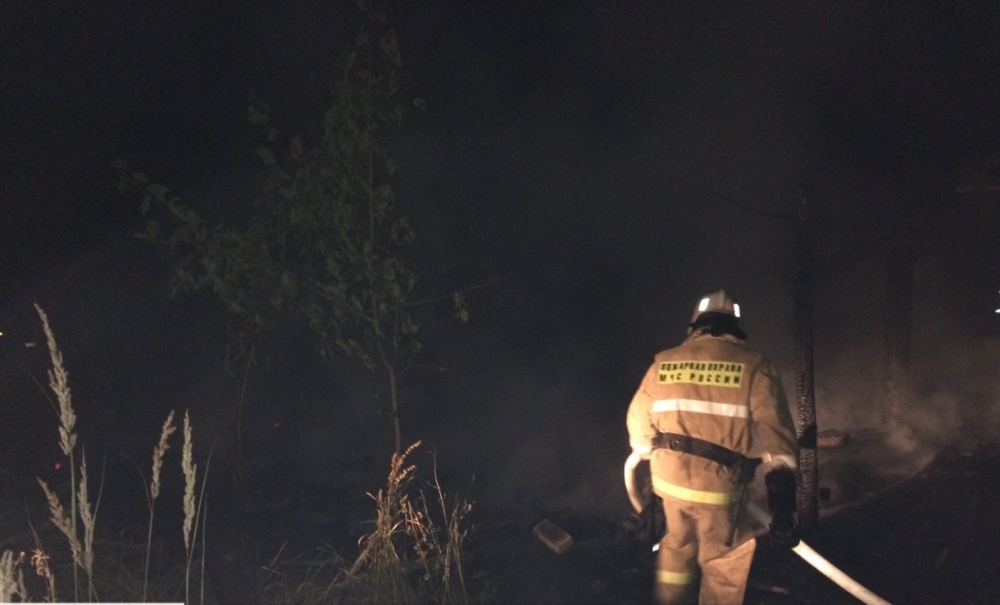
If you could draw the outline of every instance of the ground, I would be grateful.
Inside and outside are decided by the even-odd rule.
[[[821,487],[825,490],[820,523],[803,537],[812,548],[877,595],[896,605],[984,605],[1000,602],[1000,518],[993,512],[1000,509],[1000,445],[946,446],[927,456],[915,450],[886,449],[880,436],[859,434],[850,447],[821,455]],[[628,510],[618,517],[595,517],[568,510],[550,510],[529,518],[522,510],[491,509],[487,503],[477,503],[470,519],[475,528],[467,540],[464,557],[467,586],[474,601],[494,603],[579,604],[615,603],[623,605],[649,603],[654,561],[650,549],[630,532]],[[330,487],[301,486],[301,494],[270,505],[261,509],[257,518],[231,519],[251,532],[229,531],[216,512],[209,532],[208,603],[237,603],[260,600],[262,582],[288,577],[334,551],[347,557],[366,528],[362,520],[370,518],[371,503],[360,484]],[[761,539],[753,561],[745,605],[846,605],[860,602],[787,550],[775,549]],[[109,558],[98,563],[106,568],[112,561],[144,561],[144,514],[141,509],[130,520],[132,530],[109,529],[99,534],[97,550]],[[164,506],[157,528],[164,532],[154,540],[154,560],[180,560],[179,520]],[[30,550],[35,543],[30,531],[12,531],[27,502],[39,503],[37,494],[22,495],[7,502],[4,515],[11,529],[4,538],[3,547]],[[532,527],[545,517],[573,536],[572,546],[558,555],[532,535]],[[39,506],[30,511],[37,531],[48,550],[58,553],[65,546]],[[166,566],[152,572],[167,572],[169,586],[159,586],[154,600],[175,600],[182,577]],[[123,565],[115,581],[120,589],[126,580],[134,587],[142,576]],[[109,498],[104,505],[106,523],[119,515]],[[68,561],[55,561],[63,578],[70,578]],[[325,553],[305,550],[309,544],[326,546]],[[866,466],[862,461],[877,458],[880,464]],[[338,514],[331,513],[331,503],[337,503]]]
[[[816,529],[804,535],[809,545],[857,581],[890,603],[918,605],[943,604],[983,605],[1000,602],[1000,552],[995,545],[1000,536],[1000,519],[992,512],[1000,509],[1000,449],[947,448],[942,450],[917,472],[823,518]],[[651,556],[612,520],[576,518],[571,511],[552,511],[549,517],[574,537],[573,547],[558,555],[531,536],[530,526],[512,527],[497,520],[494,526],[485,526],[474,545],[482,549],[484,560],[471,559],[472,567],[481,566],[499,588],[495,602],[552,604],[589,603],[648,603],[652,569]],[[761,540],[753,562],[745,603],[749,605],[846,605],[860,602],[820,574],[788,550],[777,551]]]

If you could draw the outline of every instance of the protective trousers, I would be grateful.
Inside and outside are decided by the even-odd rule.
[[[742,605],[756,543],[746,523],[742,523],[732,547],[726,545],[733,517],[733,507],[709,507],[688,505],[671,498],[664,498],[664,511],[666,522],[666,532],[660,542],[657,561],[657,575],[654,590],[654,601],[659,605]]]

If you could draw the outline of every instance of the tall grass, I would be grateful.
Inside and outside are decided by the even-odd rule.
[[[369,496],[375,504],[373,528],[358,541],[359,555],[350,565],[334,553],[322,552],[319,558],[309,562],[305,572],[292,579],[288,568],[299,568],[305,563],[296,559],[282,563],[276,556],[264,569],[268,575],[260,592],[267,602],[306,604],[399,604],[436,603],[461,605],[470,602],[465,582],[463,552],[464,542],[469,532],[467,516],[472,506],[458,497],[451,504],[438,479],[435,461],[430,497],[416,480],[417,465],[407,463],[407,459],[419,445],[418,441],[400,454],[393,455],[385,486]]]
[[[184,440],[182,448],[182,458],[181,465],[185,480],[185,488],[183,500],[184,519],[183,524],[183,533],[185,548],[185,603],[190,603],[190,573],[195,550],[195,544],[200,524],[202,531],[201,566],[202,570],[200,588],[201,602],[204,603],[204,565],[205,549],[204,544],[205,502],[204,498],[206,483],[203,479],[202,486],[196,502],[197,466],[193,461],[193,446],[192,429],[188,412],[185,412],[183,431]],[[205,476],[212,457],[210,452],[206,466]]]
[[[58,402],[60,448],[69,459],[70,475],[70,503],[68,509],[53,489],[42,479],[37,479],[45,497],[53,526],[66,538],[72,560],[73,578],[73,592],[76,601],[80,601],[80,571],[86,575],[87,585],[86,600],[93,601],[100,599],[96,587],[94,542],[98,505],[91,505],[86,456],[85,451],[81,454],[78,471],[76,452],[77,443],[76,422],[77,418],[73,407],[68,373],[47,316],[40,306],[35,305],[46,336],[52,367],[48,372],[49,384]],[[181,468],[185,477],[183,536],[185,548],[184,580],[185,602],[190,602],[190,572],[195,552],[195,541],[200,527],[202,533],[201,552],[202,559],[201,602],[205,601],[204,584],[204,556],[205,548],[203,507],[206,483],[201,484],[201,492],[196,503],[197,465],[193,463],[193,443],[190,419],[186,411],[184,419],[184,438]],[[141,596],[144,602],[149,594],[149,571],[156,502],[162,489],[161,474],[170,436],[176,429],[172,410],[161,431],[159,440],[153,450],[152,473],[146,495],[149,511]],[[15,595],[23,601],[31,600],[24,586],[23,566],[24,554],[15,557],[13,551],[5,551],[0,557],[0,601],[9,602]],[[47,600],[56,602],[56,581],[47,555],[42,549],[36,535],[38,546],[30,560],[35,573],[47,583]]]
[[[463,567],[463,546],[468,533],[467,518],[472,506],[460,498],[450,499],[441,487],[434,460],[432,479],[424,484],[428,492],[415,480],[417,467],[407,459],[421,445],[418,441],[400,454],[393,454],[385,486],[369,496],[375,505],[371,531],[358,540],[359,554],[350,565],[331,551],[295,580],[278,571],[282,564],[275,556],[257,590],[257,600],[274,602],[399,604],[436,603],[461,605],[469,602]],[[115,564],[104,563],[108,577],[118,578],[112,592],[126,600],[151,597],[150,573],[156,505],[163,489],[162,473],[172,434],[180,429],[183,437],[180,465],[184,480],[182,534],[185,560],[175,569],[173,598],[178,598],[182,589],[185,603],[192,603],[192,572],[200,554],[200,602],[205,603],[207,506],[206,487],[212,449],[201,474],[193,456],[193,428],[187,411],[179,428],[173,411],[169,412],[152,452],[152,471],[148,483],[143,479],[149,513],[143,557],[134,559],[136,572],[141,564],[141,584],[119,554]],[[58,399],[59,445],[70,461],[70,483],[68,507],[43,479],[38,478],[52,524],[66,540],[73,570],[72,593],[77,602],[100,600],[95,579],[95,531],[100,498],[92,505],[86,455],[78,440],[68,374],[46,314],[36,305],[47,340],[52,367],[48,372],[49,386]],[[0,554],[0,602],[32,601],[25,582],[26,567],[45,584],[43,600],[57,602],[55,569],[32,526],[36,547],[29,559],[22,551],[6,550]],[[81,594],[81,573],[86,577],[86,594]],[[169,588],[152,596],[171,598]],[[117,576],[109,569],[117,565]]]
[[[149,518],[145,558],[144,562],[142,599],[145,603],[148,592],[149,564],[151,550],[155,512],[155,503],[160,493],[161,487],[161,474],[164,456],[169,447],[169,437],[176,429],[173,423],[174,415],[174,410],[171,410],[162,428],[159,440],[153,451],[152,468],[150,483],[147,493],[147,500],[149,511]]]
[[[79,483],[77,479],[75,456],[77,437],[75,430],[76,416],[73,407],[67,372],[63,364],[63,356],[58,347],[47,316],[40,306],[36,304],[35,308],[41,320],[53,368],[48,371],[49,385],[57,398],[59,410],[59,443],[63,453],[69,458],[70,478],[70,506],[67,514],[58,498],[41,478],[37,479],[48,501],[52,523],[66,536],[73,557],[74,591],[75,598],[79,602],[79,569],[87,574],[88,583],[87,596],[92,600],[97,597],[93,579],[93,542],[96,511],[91,510],[87,490],[87,476],[85,456],[81,465]],[[78,520],[84,524],[84,534],[82,543],[78,531]]]

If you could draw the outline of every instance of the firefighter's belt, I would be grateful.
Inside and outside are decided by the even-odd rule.
[[[748,484],[752,482],[757,468],[762,462],[762,458],[749,458],[737,452],[711,442],[690,436],[674,433],[664,432],[658,434],[653,440],[653,449],[660,448],[685,453],[707,459],[717,463],[727,468],[734,482],[742,484]]]

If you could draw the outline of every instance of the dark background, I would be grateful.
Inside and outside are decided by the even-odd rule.
[[[759,3],[635,2],[395,2],[389,20],[398,33],[408,90],[428,103],[397,140],[401,168],[395,191],[418,228],[422,295],[457,280],[503,279],[503,304],[475,307],[468,326],[430,321],[423,331],[432,357],[449,361],[452,372],[419,376],[404,385],[406,439],[423,439],[452,477],[485,501],[532,508],[576,506],[617,515],[628,511],[619,473],[628,450],[623,413],[653,353],[680,340],[695,299],[722,286],[741,302],[751,342],[773,358],[793,386],[792,297],[795,222],[770,216],[794,214],[805,186],[816,218],[816,370],[820,430],[876,423],[881,405],[883,327],[894,302],[885,300],[885,253],[900,244],[919,251],[915,272],[913,387],[902,442],[936,445],[964,430],[998,437],[996,308],[996,159],[1000,144],[1000,12],[994,3]],[[270,102],[273,121],[289,134],[309,130],[329,103],[336,59],[358,28],[358,12],[350,2],[246,3],[6,2],[0,4],[0,315],[3,333],[3,453],[9,475],[46,466],[56,451],[56,417],[39,387],[48,363],[33,302],[46,309],[65,355],[82,435],[94,448],[147,453],[169,409],[191,410],[201,448],[223,432],[236,399],[236,382],[224,373],[225,337],[220,309],[206,294],[172,300],[166,295],[170,264],[132,236],[144,225],[136,199],[117,194],[111,161],[119,157],[168,186],[205,216],[224,222],[240,214],[259,166],[246,113],[250,93]],[[382,469],[392,441],[363,371],[347,364],[332,369],[318,361],[306,337],[293,331],[271,337],[267,363],[254,373],[247,408],[247,439],[268,442],[278,422],[307,452],[295,470],[321,483],[366,454]]]

